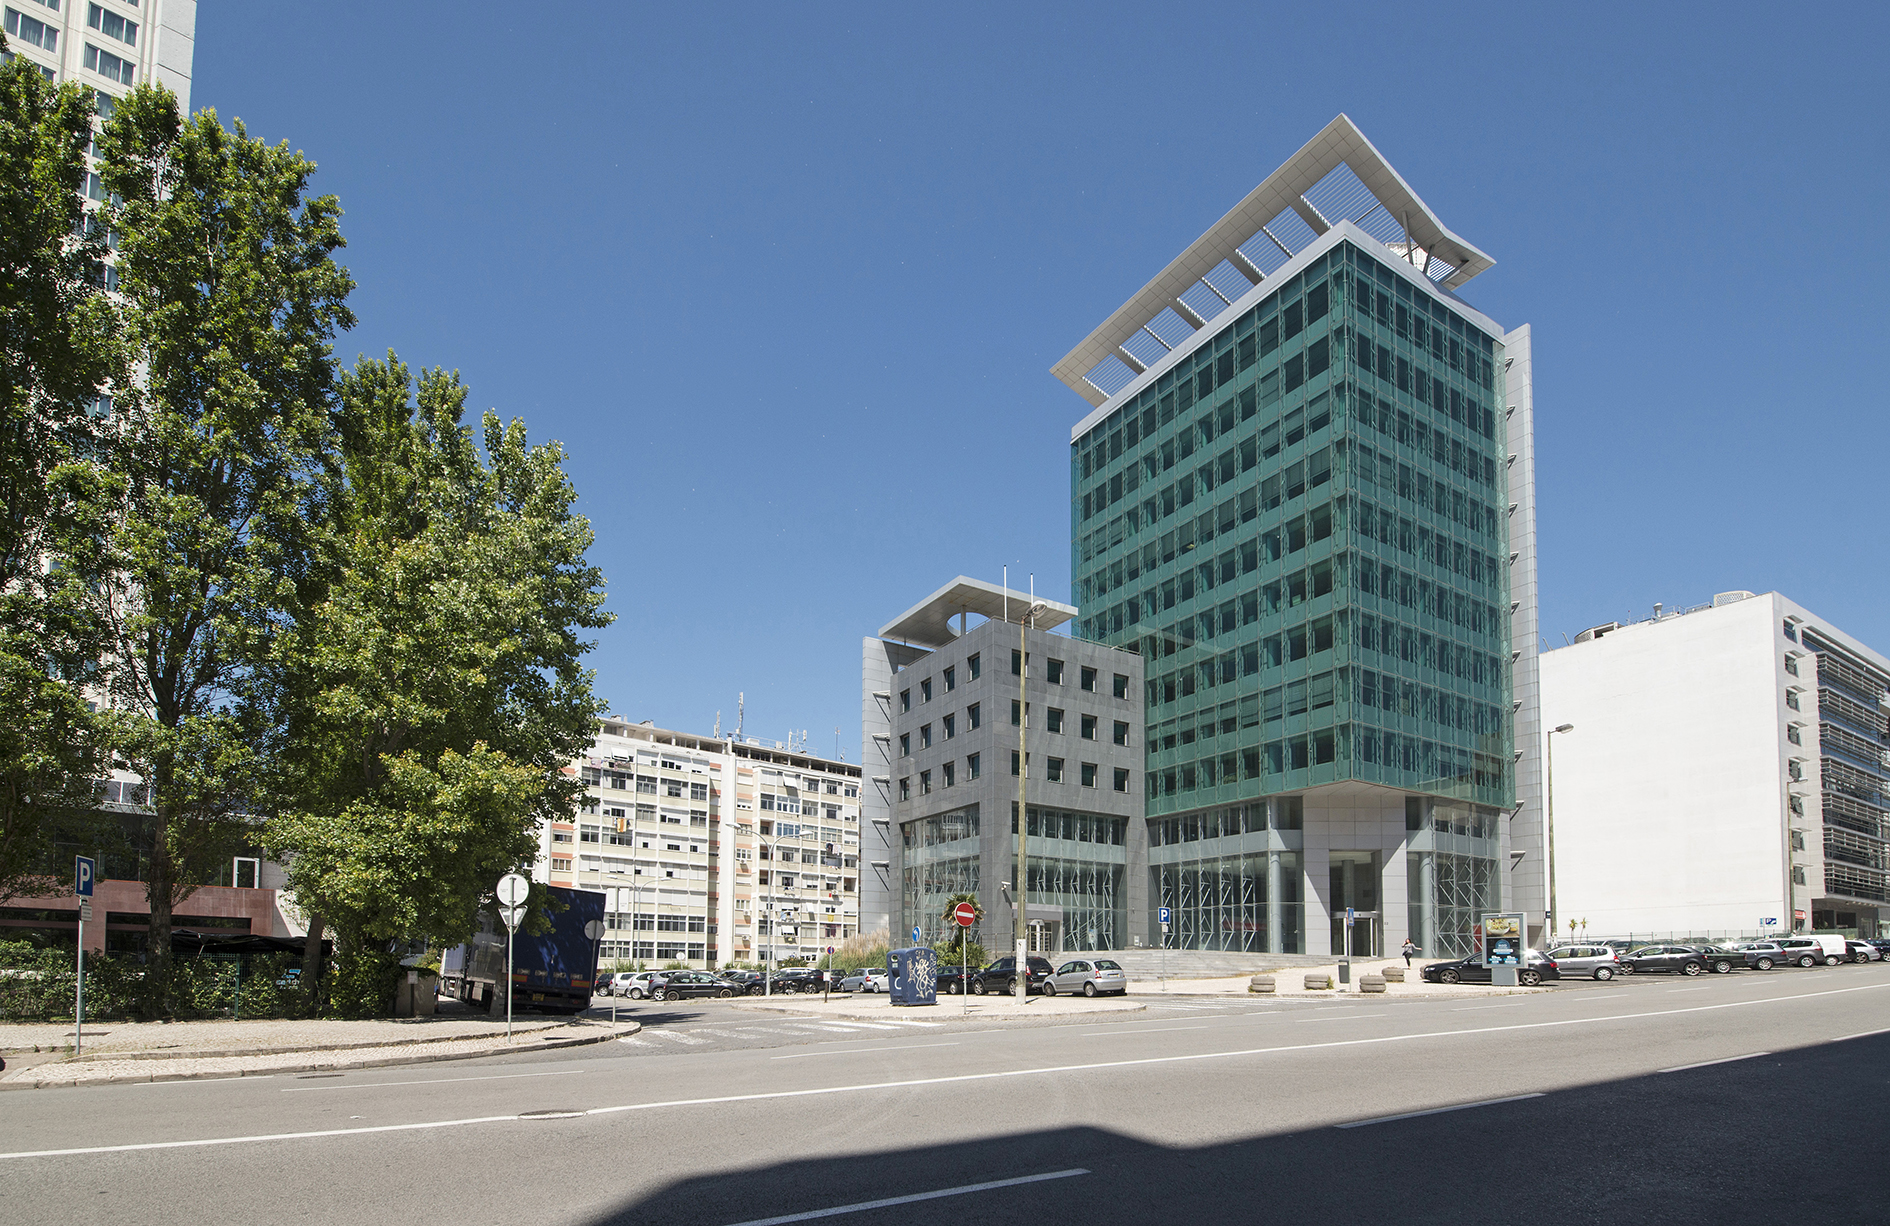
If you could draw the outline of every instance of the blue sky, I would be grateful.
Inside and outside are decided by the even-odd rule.
[[[1886,146],[1888,20],[1882,6],[944,6],[249,3],[200,4],[193,100],[319,161],[318,188],[341,197],[359,323],[337,349],[459,369],[474,400],[565,444],[618,619],[592,655],[600,692],[621,715],[704,732],[746,692],[749,732],[773,740],[807,728],[812,749],[858,759],[858,640],[955,575],[1035,574],[1039,594],[1069,595],[1068,430],[1088,409],[1047,368],[1332,117],[1346,111],[1447,225],[1498,260],[1463,296],[1506,326],[1534,325],[1544,638],[1741,588],[1782,591],[1881,649],[1890,649],[1885,533]]]

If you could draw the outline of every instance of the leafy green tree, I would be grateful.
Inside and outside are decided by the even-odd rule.
[[[0,897],[64,887],[52,877],[55,839],[91,808],[91,779],[103,770],[89,709],[80,686],[98,646],[72,571],[52,563],[67,543],[85,539],[96,528],[87,461],[95,439],[90,406],[119,370],[112,305],[97,285],[105,251],[101,227],[87,224],[83,194],[94,107],[89,91],[75,85],[53,88],[29,59],[16,56],[0,66],[0,709],[8,714],[0,724]]]
[[[125,303],[125,338],[140,375],[119,389],[108,445],[109,504],[96,555],[83,560],[94,614],[109,637],[99,676],[109,697],[112,750],[151,784],[150,813],[141,836],[150,917],[148,974],[154,1013],[172,1012],[171,918],[173,906],[219,870],[231,848],[247,840],[261,792],[261,754],[273,717],[260,666],[302,602],[309,582],[309,524],[320,522],[326,485],[316,478],[332,432],[335,372],[329,341],[354,321],[345,303],[353,282],[333,257],[343,244],[334,197],[306,195],[314,164],[302,155],[250,138],[239,121],[231,132],[207,109],[184,121],[170,92],[145,85],[121,101],[100,137],[105,185],[123,204],[106,210],[120,237],[118,289]]]
[[[950,895],[945,899],[941,913],[947,935],[936,947],[942,961],[954,963],[959,962],[968,952],[963,948],[971,930],[957,925],[954,915],[959,903],[970,903],[975,911],[977,920],[982,921],[984,910],[976,894],[971,892],[958,892]],[[982,946],[972,942],[975,952],[982,956]],[[979,964],[978,959],[971,959]]]
[[[339,446],[319,564],[322,593],[278,640],[274,668],[289,712],[269,844],[288,864],[289,885],[313,921],[336,932],[338,958],[372,961],[393,938],[420,937],[444,946],[467,938],[499,875],[533,859],[540,822],[572,816],[581,787],[567,764],[592,741],[603,706],[593,695],[580,632],[606,626],[602,574],[584,559],[593,537],[562,468],[559,444],[529,445],[523,424],[486,412],[478,434],[462,421],[467,393],[455,375],[429,370],[417,380],[391,354],[386,362],[364,360],[340,382]]]

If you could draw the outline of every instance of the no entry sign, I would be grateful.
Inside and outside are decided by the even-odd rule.
[[[959,926],[968,928],[976,922],[976,910],[972,903],[962,902],[955,907],[953,914],[953,919]]]

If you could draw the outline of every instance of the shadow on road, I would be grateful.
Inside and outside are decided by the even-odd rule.
[[[1881,1161],[1879,1139],[1890,1109],[1890,1034],[1681,1071],[1598,1083],[1519,1101],[1351,1127],[1272,1133],[1205,1147],[1174,1146],[1092,1127],[1072,1127],[889,1152],[818,1157],[680,1182],[592,1219],[592,1226],[735,1226],[885,1199],[1077,1170],[1086,1173],[818,1218],[844,1223],[900,1223],[904,1226],[1066,1222],[1126,1223],[1569,1224],[1865,1222],[1890,1220],[1890,1166]],[[1003,1128],[1006,1094],[992,1094],[988,1122],[994,1134]],[[1464,1068],[1462,1103],[1480,1099],[1476,1067]],[[1263,1092],[1249,1099],[1255,1120],[1265,1121]]]

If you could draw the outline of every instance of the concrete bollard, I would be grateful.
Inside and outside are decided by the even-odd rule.
[[[1401,966],[1387,966],[1378,973],[1388,982],[1404,982],[1406,977],[1406,969]]]
[[[1249,993],[1273,994],[1276,992],[1276,984],[1274,975],[1255,975],[1250,978]]]
[[[1333,988],[1334,982],[1331,974],[1321,973],[1315,974],[1309,973],[1304,976],[1304,986],[1306,990],[1329,990]]]
[[[1362,976],[1359,981],[1359,992],[1364,993],[1386,993],[1386,981],[1384,976],[1376,974],[1367,974]]]

